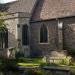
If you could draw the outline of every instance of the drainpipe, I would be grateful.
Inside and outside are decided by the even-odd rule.
[[[59,50],[63,50],[63,22],[58,19],[56,19],[58,23],[57,25],[58,29],[57,27],[58,31],[58,48]]]

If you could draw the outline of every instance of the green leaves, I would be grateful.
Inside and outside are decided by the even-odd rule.
[[[6,25],[3,19],[0,19],[0,31],[6,31]],[[3,13],[0,13],[0,16],[3,16]]]

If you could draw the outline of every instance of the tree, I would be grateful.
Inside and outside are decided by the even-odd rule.
[[[4,19],[1,18],[1,16],[6,15],[4,13],[0,12],[0,31],[5,31],[6,29],[6,23],[5,25]]]
[[[6,25],[3,18],[1,17],[5,15],[4,13],[0,12],[0,49],[7,48],[8,46],[7,41],[8,43],[8,32],[6,26]]]

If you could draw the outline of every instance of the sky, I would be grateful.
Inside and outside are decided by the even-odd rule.
[[[12,1],[16,1],[14,0],[0,0],[0,3],[7,3]]]

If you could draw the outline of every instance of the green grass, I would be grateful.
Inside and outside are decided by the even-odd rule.
[[[17,62],[22,63],[20,62],[27,63],[42,63],[42,58],[21,58],[17,59]]]
[[[19,58],[17,64],[19,66],[27,66],[25,67],[29,66],[27,67],[32,66],[34,67],[35,66],[40,66],[40,65],[42,62],[42,58]]]
[[[21,66],[30,67],[35,66],[39,66],[41,64],[31,63],[18,63],[17,65]]]
[[[2,67],[3,69],[1,69],[2,72],[4,68],[5,68],[6,71],[7,67],[9,70],[9,66],[11,70],[11,67],[15,66],[28,67],[36,67],[40,66],[41,67],[48,66],[53,67],[51,66],[56,67],[66,67],[66,65],[57,64],[51,63],[44,63],[42,60],[42,58],[27,58],[21,57],[23,58],[15,59],[9,60],[11,59],[7,60],[8,59],[5,60],[1,59],[0,62],[0,67]],[[72,61],[72,64],[67,66],[68,67],[69,67],[71,71],[71,75],[75,75],[75,66]]]

